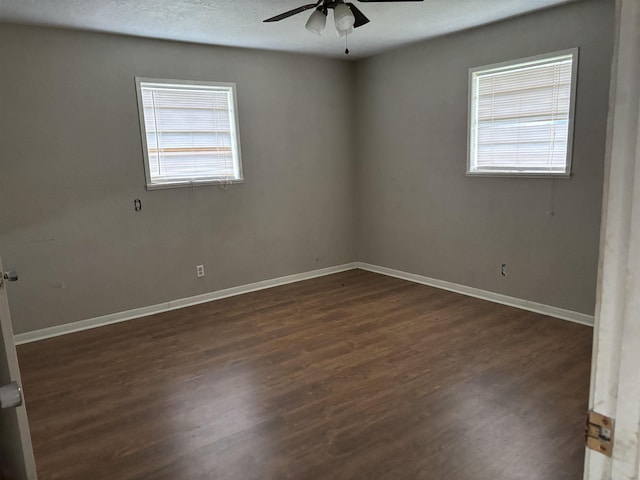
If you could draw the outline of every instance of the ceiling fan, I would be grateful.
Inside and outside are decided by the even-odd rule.
[[[342,37],[347,35],[357,28],[370,22],[370,20],[352,3],[345,3],[344,0],[319,0],[315,3],[307,4],[285,12],[265,20],[263,22],[276,22],[310,9],[315,9],[307,21],[305,27],[312,32],[321,35],[324,30],[329,9],[334,10],[334,18],[337,34]],[[424,0],[357,0],[364,3],[369,3],[419,1]],[[349,53],[347,48],[344,53]]]

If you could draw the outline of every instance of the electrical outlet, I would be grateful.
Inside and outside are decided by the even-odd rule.
[[[205,275],[204,266],[202,265],[197,265],[196,268],[196,274],[198,278],[206,276]]]

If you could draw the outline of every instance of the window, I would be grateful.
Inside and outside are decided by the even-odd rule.
[[[578,49],[573,49],[517,61],[470,69],[469,74],[469,118],[467,174],[503,176],[569,176],[571,172],[571,158]]]
[[[242,175],[235,92],[235,84],[136,78],[139,111],[147,187],[149,189],[196,185],[242,182]]]

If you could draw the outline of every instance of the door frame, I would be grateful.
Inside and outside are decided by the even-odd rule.
[[[25,403],[23,401],[21,405],[12,409],[3,411],[4,418],[10,421],[9,436],[14,442],[19,439],[17,443],[12,443],[8,452],[14,464],[7,465],[9,468],[22,470],[17,472],[11,470],[11,474],[16,474],[18,479],[36,480],[37,476],[32,444]],[[0,286],[0,332],[6,357],[6,371],[3,364],[2,381],[7,380],[11,382],[16,382],[21,388],[22,382],[14,340],[13,328],[8,303],[7,282],[3,280]],[[0,277],[4,272],[1,259],[0,260]],[[4,379],[6,373],[9,378]]]
[[[636,480],[640,471],[640,352],[638,345],[640,338],[640,0],[616,0],[616,24],[610,93],[601,231],[589,408],[615,419],[615,439],[611,458],[591,450],[586,450],[584,480]]]

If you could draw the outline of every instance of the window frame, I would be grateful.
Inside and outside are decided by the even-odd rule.
[[[473,177],[510,177],[533,178],[571,178],[572,170],[575,110],[579,55],[579,47],[572,48],[493,64],[470,68],[468,72],[468,103],[467,126],[467,156],[466,175]],[[564,172],[555,172],[543,171],[539,172],[511,170],[478,170],[472,168],[473,150],[477,144],[476,131],[473,127],[477,117],[477,105],[474,99],[475,85],[475,75],[479,73],[485,73],[517,70],[517,67],[525,67],[545,62],[568,55],[572,56],[570,91],[567,136],[567,147]]]
[[[143,153],[143,159],[145,174],[146,189],[150,190],[212,185],[244,184],[240,139],[236,84],[232,82],[218,82],[152,78],[135,76],[138,113]],[[192,87],[210,87],[227,89],[231,92],[233,112],[229,115],[230,120],[232,149],[235,153],[234,158],[234,170],[238,175],[234,178],[210,176],[201,180],[193,179],[183,181],[175,180],[164,182],[153,182],[151,178],[149,155],[142,92],[143,84],[179,86]]]

